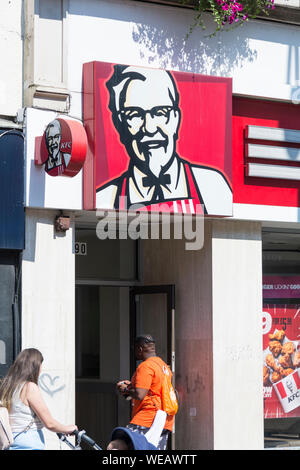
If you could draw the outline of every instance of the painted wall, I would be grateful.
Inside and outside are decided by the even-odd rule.
[[[0,116],[15,116],[17,112],[18,108],[22,107],[23,92],[22,91],[23,86],[22,82],[23,76],[23,45],[22,0],[11,1],[7,0],[2,0],[0,10],[0,45],[1,63],[0,86]]]
[[[214,450],[263,449],[263,394],[261,376],[262,342],[261,316],[262,312],[262,292],[261,285],[262,262],[261,227],[259,223],[253,222],[236,222],[214,221],[212,232],[212,277],[213,303],[212,308],[213,322],[213,372],[214,394]]]
[[[71,114],[81,117],[81,93],[82,63],[94,60],[177,70],[207,74],[233,77],[233,92],[239,94],[278,99],[290,100],[299,85],[299,53],[300,39],[297,26],[269,22],[253,21],[232,32],[218,35],[214,38],[206,38],[207,33],[212,31],[210,18],[206,19],[208,27],[204,33],[199,28],[186,38],[190,26],[193,22],[193,12],[185,9],[127,0],[89,0],[83,4],[80,0],[70,0],[68,15],[68,87],[71,92]]]
[[[31,46],[50,48],[49,33],[46,38],[43,31],[55,31],[58,22],[62,22],[59,42],[51,43],[51,60],[54,70],[64,70],[64,85],[70,96],[70,116],[82,120],[82,65],[91,61],[105,61],[232,77],[234,94],[270,99],[292,101],[299,94],[300,84],[299,60],[300,56],[300,39],[297,26],[266,21],[253,21],[231,32],[218,34],[215,38],[207,38],[207,34],[212,30],[212,20],[207,16],[207,31],[195,30],[187,39],[187,33],[193,21],[193,10],[130,0],[88,0],[84,3],[79,0],[57,0],[48,5],[47,0],[41,0],[34,16],[34,33]],[[77,177],[76,184],[58,182],[56,178],[47,177],[32,166],[33,133],[41,133],[42,127],[38,122],[40,118],[37,114],[28,124],[28,130],[31,134],[27,157],[27,188],[26,205],[33,207],[56,207],[81,208],[81,185],[81,175]],[[299,210],[288,207],[277,210],[277,206],[254,206],[239,203],[234,204],[234,218],[241,219],[293,222],[300,222]],[[60,93],[62,85],[61,77],[51,82],[51,87],[47,87],[46,75],[50,64],[41,59],[41,54],[32,55],[30,64],[35,74],[32,80],[39,83],[48,93],[47,108],[53,102],[53,109],[57,109],[56,90]],[[44,106],[40,100],[38,107]],[[57,47],[57,53],[52,49]]]
[[[57,211],[43,211],[26,209],[26,247],[23,254],[22,273],[22,348],[34,347],[40,350],[44,357],[44,361],[39,384],[46,402],[54,418],[65,424],[75,423],[75,285],[74,227],[73,220],[69,230],[64,234],[55,234],[53,222]],[[45,431],[47,449],[59,448],[60,442],[55,433]]]

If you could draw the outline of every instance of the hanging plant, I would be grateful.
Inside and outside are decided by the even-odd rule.
[[[256,18],[259,14],[269,14],[270,9],[274,9],[274,0],[196,0],[182,0],[184,4],[193,4],[196,11],[195,21],[190,28],[190,34],[196,26],[201,26],[204,30],[205,28],[203,17],[203,12],[209,12],[211,13],[216,24],[216,30],[209,36],[214,36],[219,31],[228,30],[241,25],[250,19]]]

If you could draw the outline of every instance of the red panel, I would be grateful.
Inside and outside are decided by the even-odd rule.
[[[67,167],[64,172],[64,176],[74,176],[80,171],[83,166],[86,157],[87,149],[87,139],[85,130],[81,123],[77,121],[68,120],[68,122],[64,121],[62,125],[68,126],[71,137],[71,158],[69,163]]]
[[[254,125],[289,129],[300,130],[300,117],[299,106],[294,104],[257,100],[244,98],[234,97],[233,102],[232,148],[233,170],[233,201],[237,203],[261,205],[267,205],[291,207],[300,207],[300,182],[276,179],[264,179],[245,176],[244,143],[244,133],[247,125]]]
[[[277,389],[280,394],[280,395],[282,399],[286,397],[287,395],[287,394],[284,387],[282,383],[277,383],[279,384],[276,384]]]
[[[83,66],[84,81],[83,82],[83,104],[84,126],[87,136],[87,154],[83,169],[83,200],[85,203],[85,209],[89,210],[95,208],[95,177],[94,173],[95,169],[94,159],[95,149],[95,117],[94,104],[95,100],[94,95],[94,63],[88,63]]]
[[[298,372],[294,372],[293,375],[294,380],[297,388],[299,391],[300,387],[300,380]]]
[[[183,159],[192,164],[201,165],[215,169],[222,173],[231,187],[232,177],[232,135],[231,131],[232,119],[232,98],[231,79],[205,76],[179,72],[172,72],[180,96],[179,105],[181,116],[178,139],[176,143],[176,152]],[[130,161],[126,148],[120,140],[120,136],[113,123],[109,103],[110,98],[107,83],[109,79],[113,74],[115,64],[96,62],[83,65],[83,110],[85,127],[88,138],[88,153],[84,168],[84,209],[90,209],[95,208],[95,194],[96,190],[111,182],[126,172]]]

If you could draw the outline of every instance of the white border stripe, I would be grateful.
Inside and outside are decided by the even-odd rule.
[[[248,166],[248,176],[253,177],[272,178],[288,180],[300,180],[300,167],[289,167],[281,165],[269,165],[265,164],[249,163]]]
[[[300,143],[300,131],[296,130],[285,129],[265,127],[259,126],[255,126],[249,125],[251,126],[247,126],[247,137],[252,139],[267,140],[286,142]]]
[[[233,203],[233,218],[236,219],[242,220],[263,221],[277,223],[283,222],[288,223],[294,223],[300,222],[300,207],[291,207],[277,206],[267,205],[251,204],[247,204]]]
[[[300,161],[300,149],[297,148],[279,147],[264,145],[248,144],[247,148],[248,152],[247,153],[248,157],[255,158],[261,158],[278,160],[291,161]]]
[[[193,200],[191,199],[189,199],[189,203],[190,209],[191,214],[195,214],[195,210]]]

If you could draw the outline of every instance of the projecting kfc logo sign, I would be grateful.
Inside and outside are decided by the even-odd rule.
[[[87,140],[85,130],[80,122],[58,118],[50,122],[46,128],[43,137],[36,139],[35,160],[35,165],[45,165],[45,171],[51,176],[60,176],[60,175],[72,177],[76,175],[82,168],[85,160],[87,149]]]
[[[133,207],[177,213],[202,214],[227,216],[232,215],[231,163],[231,104],[232,100],[231,79],[108,63],[93,62],[84,65],[83,91],[84,99],[84,122],[89,138],[89,151],[84,171],[84,208],[89,209],[108,209],[127,210]]]

